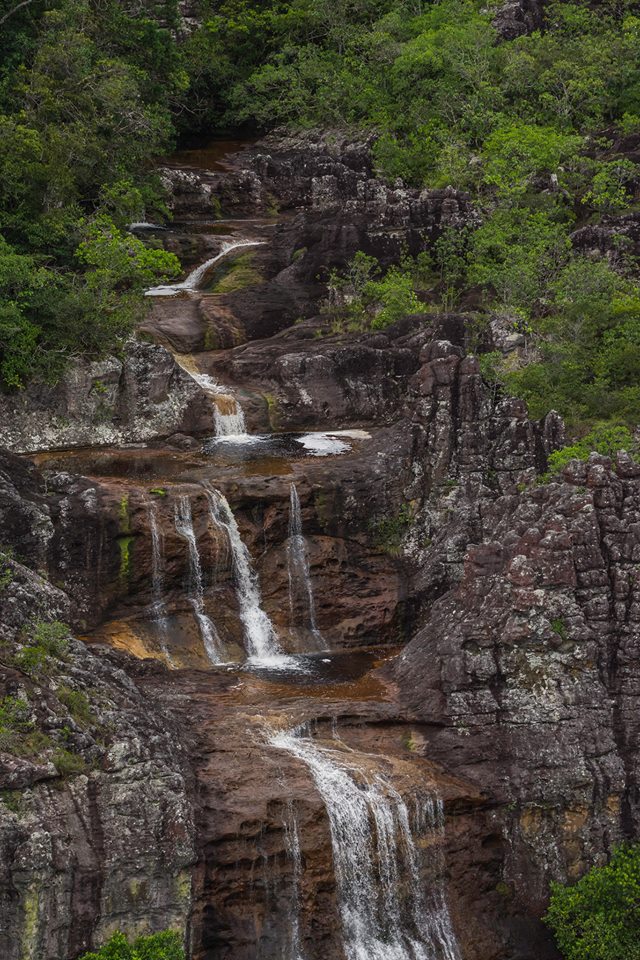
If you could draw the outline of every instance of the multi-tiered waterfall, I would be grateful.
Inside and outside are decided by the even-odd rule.
[[[405,800],[384,770],[384,758],[356,754],[338,741],[320,745],[303,729],[275,733],[269,741],[272,746],[287,752],[305,764],[324,803],[330,826],[336,886],[344,949],[347,960],[461,960],[444,894],[441,875],[442,863],[437,863],[436,878],[426,890],[421,874],[419,841],[429,837],[428,849],[436,849],[443,829],[442,805],[436,797],[425,795]],[[288,840],[299,845],[299,837]]]

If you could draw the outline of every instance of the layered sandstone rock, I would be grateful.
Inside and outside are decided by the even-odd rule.
[[[163,347],[147,343],[130,341],[122,358],[111,357],[97,362],[78,361],[73,364],[59,383],[54,386],[36,382],[21,392],[0,396],[0,446],[19,452],[142,442],[180,432],[200,433],[209,430],[212,416],[211,404],[196,384],[177,364]]]

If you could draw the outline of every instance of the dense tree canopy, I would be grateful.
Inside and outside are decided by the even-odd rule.
[[[278,124],[345,127],[376,133],[375,160],[382,175],[429,188],[451,185],[471,192],[482,224],[475,232],[446,236],[430,254],[434,267],[430,305],[459,306],[482,319],[498,313],[528,338],[527,362],[495,364],[498,377],[528,400],[535,416],[555,405],[579,430],[602,418],[634,423],[640,419],[640,301],[636,279],[638,269],[620,217],[634,212],[639,178],[635,159],[640,135],[640,12],[630,0],[547,4],[544,30],[501,43],[492,22],[495,11],[475,0],[202,0],[200,26],[191,30],[180,29],[176,4],[132,6],[111,0],[36,0],[14,11],[10,0],[0,0],[0,16],[7,16],[0,41],[0,283],[4,300],[0,315],[0,375],[5,385],[21,385],[30,375],[55,375],[66,355],[113,349],[139,314],[141,285],[147,277],[174,273],[178,264],[160,253],[147,260],[125,230],[128,220],[162,216],[162,194],[152,175],[153,163],[180,136],[228,130],[260,131]],[[605,218],[612,237],[609,256],[596,261],[578,252],[571,233]],[[382,292],[397,311],[414,296],[399,266],[389,278],[374,277],[367,296]]]

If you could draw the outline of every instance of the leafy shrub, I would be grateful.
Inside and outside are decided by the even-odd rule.
[[[412,516],[410,507],[405,504],[400,509],[397,515],[385,517],[370,523],[370,527],[375,545],[380,549],[394,556],[400,553],[402,540],[411,522]]]
[[[51,746],[50,738],[41,731],[37,730],[34,723],[31,719],[31,706],[25,699],[8,696],[0,700],[0,749],[17,756],[28,757],[39,755]]]
[[[58,688],[57,693],[58,700],[66,707],[73,718],[81,725],[89,725],[94,719],[89,700],[86,694],[82,691],[73,689],[64,685]]]
[[[159,933],[139,937],[132,942],[122,933],[115,933],[106,944],[96,952],[91,952],[82,956],[79,960],[184,960],[185,955],[182,945],[182,938],[176,933],[172,931],[166,931]]]
[[[2,590],[8,586],[13,580],[13,572],[11,562],[13,558],[11,550],[4,549],[0,549],[0,590]]]
[[[640,845],[617,847],[608,865],[593,868],[571,887],[552,883],[550,906],[545,919],[553,931],[559,948],[566,960],[640,960]]]
[[[27,631],[24,646],[14,655],[14,663],[18,668],[31,675],[50,672],[54,668],[57,661],[65,660],[68,654],[70,630],[67,625],[58,621],[47,622],[43,621],[35,621]]]
[[[338,325],[350,329],[382,329],[391,325],[404,317],[422,310],[422,305],[416,294],[416,287],[423,275],[424,267],[422,261],[404,260],[402,265],[389,268],[384,275],[377,260],[359,250],[342,271],[332,271],[329,278],[329,297],[323,306],[323,312],[332,316]]]
[[[89,768],[83,756],[63,747],[59,747],[53,754],[53,761],[58,773],[62,777],[71,777],[86,773]]]
[[[0,700],[0,749],[12,752],[20,735],[30,732],[33,727],[31,720],[31,709],[28,701],[16,697],[8,696]]]
[[[584,438],[551,454],[548,461],[549,473],[553,474],[561,472],[570,461],[575,459],[583,461],[588,460],[590,453],[595,452],[612,457],[620,450],[630,451],[634,449],[634,440],[626,426],[602,424],[595,428]]]

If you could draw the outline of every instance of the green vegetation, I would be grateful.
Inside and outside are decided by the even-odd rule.
[[[331,320],[333,331],[348,330],[383,329],[404,317],[424,310],[423,306],[417,295],[420,279],[429,268],[430,260],[425,254],[416,261],[406,258],[400,266],[392,266],[383,275],[378,261],[360,250],[344,269],[331,271],[328,283],[328,297],[322,308],[323,313]]]
[[[156,179],[148,174],[148,162],[170,144],[171,126],[168,100],[186,82],[170,32],[152,18],[126,12],[116,0],[96,5],[87,0],[34,0],[28,5],[4,3],[0,9],[7,14],[0,39],[0,385],[7,389],[20,387],[35,376],[52,382],[60,376],[69,355],[84,354],[95,358],[117,348],[142,313],[142,289],[153,279],[172,276],[180,269],[176,257],[148,247],[124,231],[129,221],[163,213],[162,194]]]
[[[558,408],[577,435],[587,434],[596,421],[632,425],[640,419],[640,294],[630,242],[614,217],[636,208],[639,175],[627,138],[640,132],[640,19],[632,0],[549,2],[544,31],[498,43],[491,4],[470,0],[203,0],[201,25],[187,34],[177,31],[177,0],[139,7],[112,0],[35,0],[6,9],[0,54],[0,386],[15,390],[34,377],[56,380],[70,355],[98,356],[117,349],[142,314],[144,285],[178,271],[176,258],[128,234],[128,222],[165,216],[161,186],[150,171],[179,135],[228,129],[264,130],[283,123],[297,128],[317,126],[375,135],[374,158],[381,175],[421,187],[455,187],[469,191],[477,214],[475,227],[453,224],[430,249],[428,295],[424,297],[426,261],[393,265],[384,273],[362,252],[345,270],[331,273],[326,309],[335,329],[383,328],[426,302],[441,309],[464,308],[482,319],[497,314],[527,339],[523,357],[492,358],[492,383],[526,398],[534,417]],[[570,240],[574,229],[596,223],[610,215],[611,253],[597,260],[579,253]],[[218,293],[238,289],[257,280],[248,254],[218,281]]]
[[[246,288],[246,287],[260,283],[262,278],[258,269],[253,264],[256,255],[251,252],[236,257],[223,272],[222,276],[216,281],[210,289],[210,293],[221,294],[232,293]]]
[[[546,921],[554,932],[559,949],[566,960],[640,960],[640,845],[617,847],[608,865],[593,868],[573,886],[552,885],[551,900]]]
[[[47,622],[39,620],[31,624],[24,630],[23,645],[14,656],[12,661],[14,665],[28,675],[34,676],[53,673],[60,661],[64,661],[68,657],[70,632],[67,625],[58,621]]]
[[[640,130],[640,22],[631,2],[605,2],[592,9],[584,2],[549,4],[545,31],[497,44],[491,9],[470,0],[444,0],[429,4],[407,0],[330,0],[256,3],[229,0],[215,5],[204,36],[194,39],[189,56],[205,45],[224,74],[218,99],[209,98],[203,114],[226,122],[357,128],[378,134],[374,155],[382,173],[418,186],[463,188],[471,191],[482,225],[475,231],[450,229],[431,253],[438,276],[437,295],[444,309],[456,305],[463,297],[484,313],[499,313],[528,338],[527,356],[515,365],[500,365],[500,379],[508,389],[526,398],[535,417],[555,406],[577,431],[599,419],[632,424],[640,418],[640,296],[622,227],[609,260],[592,261],[573,250],[569,235],[577,227],[633,208],[639,171],[620,146],[623,137]],[[383,278],[368,269],[365,256],[343,273],[332,274],[328,307],[341,329],[383,326],[417,307],[405,271],[393,267]]]
[[[613,458],[619,450],[635,452],[636,444],[629,430],[624,426],[607,424],[603,423],[598,425],[588,434],[581,439],[551,454],[548,463],[549,470],[542,479],[548,479],[555,474],[559,473],[573,460],[587,461],[593,451]]]
[[[160,933],[138,937],[132,942],[122,933],[115,933],[106,944],[96,952],[91,952],[83,955],[79,960],[184,960],[185,955],[182,944],[182,939],[177,933],[170,931],[165,931]]]
[[[62,684],[56,692],[59,702],[65,706],[75,721],[81,726],[87,726],[94,722],[94,717],[87,694],[83,691],[74,689]]]
[[[13,571],[11,563],[13,557],[13,553],[11,549],[4,548],[0,548],[0,592],[13,582]]]
[[[380,549],[394,556],[400,555],[402,540],[411,522],[412,514],[409,505],[404,504],[396,515],[381,518],[370,523],[370,527],[375,545]]]
[[[551,621],[551,627],[554,633],[563,641],[567,640],[568,634],[567,627],[565,621],[561,618],[557,618]]]

